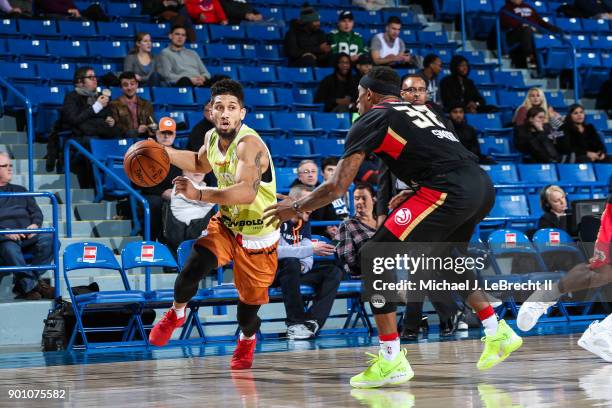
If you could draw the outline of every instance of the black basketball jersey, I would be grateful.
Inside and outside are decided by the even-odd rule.
[[[386,102],[375,106],[354,123],[346,139],[344,157],[360,152],[367,154],[374,153],[382,159],[396,177],[407,184],[413,181],[426,186],[432,177],[469,164],[477,165],[478,158],[464,147],[453,130],[448,127],[447,120],[424,105],[414,105],[404,102],[390,103]]]

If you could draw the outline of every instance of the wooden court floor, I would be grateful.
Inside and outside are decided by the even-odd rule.
[[[261,353],[256,356],[254,369],[233,373],[228,370],[230,355],[115,362],[0,369],[0,388],[4,393],[8,387],[25,386],[32,388],[61,386],[69,388],[68,402],[20,400],[7,400],[5,396],[0,397],[0,407],[62,406],[87,407],[246,407],[365,407],[388,408],[429,407],[612,407],[612,366],[584,351],[576,345],[578,334],[526,337],[523,347],[502,364],[483,374],[474,367],[482,346],[479,340],[422,343],[404,345],[416,374],[412,381],[404,386],[374,390],[352,390],[348,378],[362,370],[366,361],[364,351],[377,352],[375,347],[327,348]]]

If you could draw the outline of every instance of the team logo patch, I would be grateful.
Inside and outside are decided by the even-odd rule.
[[[94,263],[96,262],[97,258],[97,247],[95,246],[86,246],[84,247],[83,258],[83,262]]]
[[[154,260],[154,246],[152,245],[142,245],[141,248],[141,252],[140,257],[141,261],[148,261],[150,262]]]
[[[394,220],[396,224],[401,225],[405,225],[409,224],[412,218],[412,215],[410,210],[406,208],[400,208],[396,213],[394,217]]]

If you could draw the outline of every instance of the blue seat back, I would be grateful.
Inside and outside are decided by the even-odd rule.
[[[95,23],[90,21],[75,21],[59,20],[58,23],[59,33],[65,36],[82,39],[83,38],[92,38],[98,36],[97,29]]]
[[[345,139],[333,138],[331,139],[318,139],[313,142],[313,153],[321,156],[322,157],[333,156],[340,157],[344,154]]]
[[[194,239],[192,240],[183,241],[179,246],[177,250],[178,267],[180,271],[181,270],[182,270],[193,246],[193,244],[197,241]]]
[[[595,170],[597,177],[597,179],[601,182],[610,183],[610,182],[612,175],[612,164],[602,163],[598,163],[596,164],[595,165]]]
[[[480,165],[489,175],[495,184],[513,184],[519,182],[518,172],[515,164],[497,164],[495,165]]]
[[[81,269],[93,268],[115,270],[120,271],[121,267],[117,261],[112,250],[103,244],[94,242],[79,242],[68,245],[64,251],[63,256],[63,267],[65,272]]]
[[[503,229],[495,231],[490,234],[487,240],[487,243],[494,255],[500,255],[520,252],[535,253],[533,246],[525,234],[520,231],[512,229]]]
[[[122,250],[121,255],[123,271],[135,268],[143,268],[152,266],[177,268],[178,265],[170,251],[164,244],[154,241],[143,241],[139,242],[131,242]]]
[[[494,206],[488,216],[495,217],[526,217],[530,215],[526,197],[523,195],[497,195]]]
[[[481,153],[485,155],[490,155],[491,153],[506,154],[512,153],[511,150],[510,141],[506,138],[487,137],[483,137],[478,139],[480,147]]]
[[[565,182],[572,183],[584,183],[593,182],[597,181],[593,168],[592,164],[588,163],[582,163],[578,164],[559,164],[558,167],[560,179]]]
[[[558,181],[557,170],[555,164],[519,164],[518,167],[519,172],[521,181],[525,182],[534,183],[550,184]]]
[[[273,125],[278,128],[286,130],[313,130],[311,115],[307,113],[301,112],[294,112],[292,113],[280,113],[276,114],[272,117]]]
[[[275,167],[276,181],[277,189],[282,192],[283,191],[287,192],[290,188],[291,184],[296,180],[297,176],[297,169],[294,167]]]

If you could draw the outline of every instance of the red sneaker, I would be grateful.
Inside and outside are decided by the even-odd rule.
[[[186,318],[186,314],[180,319],[178,319],[173,308],[166,312],[160,321],[154,326],[149,335],[149,342],[155,346],[163,346],[167,344],[174,330],[184,324]]]
[[[251,368],[253,362],[255,346],[256,346],[256,337],[252,340],[242,340],[238,339],[237,346],[234,352],[230,365],[231,369],[238,370]]]

